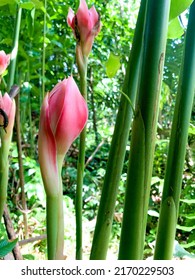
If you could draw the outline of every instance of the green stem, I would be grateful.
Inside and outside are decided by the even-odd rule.
[[[46,198],[46,210],[47,216],[46,214],[47,224],[47,248],[48,260],[55,260],[56,258],[57,243],[58,229],[58,196],[55,197],[51,196],[51,197],[47,195]]]
[[[113,218],[117,196],[120,178],[122,171],[126,149],[133,112],[132,108],[134,106],[139,75],[140,63],[140,58],[142,42],[142,38],[145,14],[146,0],[142,0],[139,13],[132,47],[127,68],[120,102],[113,136],[106,170],[100,203],[94,235],[91,252],[90,259],[106,259],[112,225]]]
[[[47,14],[46,10],[47,12],[47,0],[45,0],[44,6],[45,4],[44,20],[43,37],[43,45],[42,62],[42,94],[40,102],[41,105],[42,103],[43,98],[44,100],[45,92],[45,57],[46,53],[45,48],[46,35],[47,29],[47,23],[46,18]]]
[[[7,196],[7,192],[8,176],[9,164],[8,159],[9,149],[10,143],[7,141],[2,141],[0,151],[0,222],[1,220],[3,215],[4,207],[6,202]],[[1,133],[5,133],[3,130]]]
[[[27,238],[28,238],[28,226],[27,209],[26,196],[25,189],[24,170],[23,159],[22,146],[21,127],[20,128],[21,123],[20,114],[20,95],[18,95],[15,97],[16,105],[16,114],[15,118],[16,128],[16,135],[17,147],[18,155],[19,173],[19,186],[21,190],[21,201],[22,207],[24,211],[23,215],[24,231],[24,237]]]
[[[187,31],[186,35],[183,61],[175,107],[168,155],[162,199],[156,245],[154,259],[172,259],[177,220],[179,209],[179,202],[181,190],[183,170],[185,157],[188,134],[188,130],[194,98],[195,78],[195,33],[194,29],[195,23],[195,1],[191,6]]]
[[[144,35],[143,50],[142,65],[140,81],[138,92],[138,97],[135,111],[137,116],[134,120],[132,130],[131,145],[128,170],[127,179],[127,185],[126,189],[124,210],[119,251],[119,259],[143,259],[144,242],[147,218],[147,214],[150,190],[153,163],[153,159],[156,136],[156,131],[160,92],[164,59],[168,21],[170,5],[170,0],[148,0],[147,3],[145,28]]]
[[[83,188],[83,179],[84,175],[85,159],[85,155],[86,133],[86,126],[81,133],[80,135],[79,152],[77,168],[77,179],[76,198],[75,202],[76,220],[76,259],[81,261],[82,257],[82,212],[83,202],[82,198]],[[78,59],[77,60],[80,77],[80,90],[82,94],[86,101],[87,101],[87,58],[83,59],[82,67],[80,67]]]
[[[8,91],[9,91],[14,83],[15,70],[16,66],[16,62],[18,51],[18,45],[19,39],[20,27],[22,11],[22,8],[19,8],[18,10],[16,22],[14,37],[13,49],[12,51],[11,64],[9,76]]]
[[[63,194],[61,176],[61,171],[59,173],[59,191],[57,195],[56,196],[48,195],[46,196],[46,200],[47,222],[47,245],[48,259],[51,260],[63,260],[64,258],[63,252],[64,248],[64,222],[63,201]],[[58,167],[61,169],[61,162]]]

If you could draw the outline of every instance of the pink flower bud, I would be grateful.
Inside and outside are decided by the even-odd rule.
[[[2,49],[0,52],[0,77],[6,69],[9,64],[10,60],[10,55],[8,54],[7,56],[6,54]]]
[[[80,6],[75,16],[74,13],[70,7],[67,19],[68,26],[69,25],[72,29],[74,33],[77,43],[81,45],[83,55],[88,56],[92,48],[94,38],[99,32],[101,27],[99,15],[94,7],[90,7],[89,11],[85,0],[80,0]]]
[[[11,139],[13,129],[15,118],[15,113],[16,109],[15,105],[15,101],[11,99],[9,95],[6,92],[2,98],[2,95],[0,91],[0,126],[5,132],[5,133],[0,135],[2,135],[2,141],[9,139]]]
[[[78,136],[85,126],[88,116],[87,104],[80,92],[73,78],[69,77],[56,85],[50,93],[45,96],[41,110],[38,144],[39,154],[39,159],[43,180],[47,191],[53,194],[59,190],[55,190],[54,186],[58,186],[58,168],[67,151],[72,143]]]

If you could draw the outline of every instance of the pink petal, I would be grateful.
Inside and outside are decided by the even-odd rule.
[[[41,171],[42,176],[46,192],[49,195],[57,195],[58,191],[59,191],[58,186],[58,170],[57,165],[56,148],[56,144],[54,136],[50,127],[49,119],[48,100],[48,93],[44,99],[43,104],[41,110],[40,122],[39,126],[38,147],[39,156],[39,160]]]
[[[48,98],[49,114],[49,118],[50,124],[53,134],[55,134],[56,128],[57,125],[60,118],[63,107],[65,95],[66,87],[66,79],[64,79],[63,82],[59,82],[53,89],[49,94]]]
[[[1,51],[0,52],[0,74],[1,76],[6,69],[9,64],[10,60],[10,55],[6,55],[6,54],[3,50]]]
[[[4,138],[5,140],[11,137],[15,120],[15,113],[16,109],[15,105],[15,101],[11,99],[9,95],[6,92],[2,98],[1,92],[0,95],[0,107],[6,114],[8,118],[8,126],[6,128],[6,132],[7,132],[4,136]]]
[[[80,0],[80,5],[78,10],[76,14],[77,18],[80,31],[81,35],[83,34],[81,33],[85,33],[85,32],[81,30],[89,29],[91,27],[90,24],[90,20],[89,16],[90,18],[88,7],[85,0]]]
[[[80,133],[84,127],[86,123],[88,116],[87,104],[80,92],[73,78],[69,77],[67,80],[66,90],[66,94],[64,102],[64,106],[63,110],[56,132],[56,137],[58,153],[62,154],[66,153],[72,143]]]
[[[73,20],[75,15],[74,14],[73,10],[70,8],[69,9],[69,10],[67,18],[67,22],[70,27],[74,30],[74,20]]]
[[[90,15],[90,17],[92,24],[93,27],[96,25],[99,20],[99,16],[94,6],[92,6],[89,11]]]
[[[1,106],[1,108],[5,111],[8,116],[9,116],[11,110],[12,104],[12,100],[8,94],[6,92],[2,98],[1,102],[2,102],[0,106]]]

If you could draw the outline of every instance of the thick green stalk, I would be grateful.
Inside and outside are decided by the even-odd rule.
[[[9,166],[8,158],[10,142],[6,141],[2,141],[0,151],[0,221],[1,221],[3,214],[4,208],[5,202],[6,204],[7,194],[8,174]],[[5,133],[3,130],[1,133]]]
[[[183,61],[175,107],[168,155],[162,200],[158,229],[154,259],[172,259],[174,241],[179,207],[179,203],[182,181],[183,170],[185,157],[188,134],[188,130],[194,98],[195,80],[195,29],[194,31],[195,23],[195,1],[191,6],[187,31],[186,35]]]
[[[57,243],[58,229],[58,196],[54,197],[55,196],[51,196],[51,197],[47,195],[46,198],[46,213],[47,231],[47,250],[48,260],[55,260],[56,258]]]
[[[16,62],[18,50],[19,35],[20,31],[20,27],[22,11],[22,8],[19,8],[18,11],[17,16],[15,29],[14,38],[13,48],[11,58],[11,65],[9,75],[8,91],[9,91],[14,83],[15,70],[16,66]]]
[[[146,227],[148,205],[153,163],[153,158],[155,143],[160,90],[161,86],[162,74],[165,52],[167,30],[170,5],[170,0],[148,0],[147,4],[144,36],[142,64],[141,74],[136,107],[136,115],[133,123],[127,181],[127,186],[125,196],[125,203],[119,251],[119,259],[143,259],[144,240]]]
[[[61,171],[62,161],[64,157],[58,159],[59,181],[59,186],[54,186],[58,188],[59,188],[58,193],[57,195],[46,195],[46,200],[47,222],[47,247],[48,259],[51,260],[63,260],[64,258],[63,252],[64,248],[64,222],[63,201],[63,192],[62,188]]]
[[[113,136],[106,170],[100,203],[94,235],[91,252],[90,259],[105,259],[107,254],[115,206],[120,178],[122,171],[126,149],[133,112],[131,107],[127,98],[122,93],[120,102]],[[130,55],[123,87],[123,91],[134,105],[135,99],[139,75],[140,56],[141,52],[143,28],[144,24],[146,0],[142,0],[135,31],[133,43]]]
[[[83,200],[82,202],[83,184],[84,170],[85,162],[85,154],[86,132],[86,126],[81,133],[80,135],[79,152],[77,168],[77,179],[76,198],[75,202],[76,218],[76,259],[81,261],[82,257],[82,214]],[[81,93],[87,102],[87,58],[85,57],[79,60],[79,56],[77,51],[78,58],[77,56],[78,71],[79,69],[80,79],[80,89]],[[79,48],[79,46],[76,47]]]
[[[46,196],[46,201],[47,221],[47,248],[48,260],[63,260],[64,258],[63,252],[64,244],[64,226],[63,201],[63,197],[61,193],[58,196],[54,197]]]

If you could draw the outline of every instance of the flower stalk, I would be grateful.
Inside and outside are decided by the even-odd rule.
[[[88,57],[92,48],[93,43],[95,36],[99,33],[100,29],[100,20],[99,15],[96,11],[94,7],[90,7],[89,11],[85,0],[80,0],[80,5],[76,14],[75,15],[70,7],[67,19],[68,25],[72,28],[75,38],[77,42],[76,49],[76,60],[80,77],[80,90],[85,100],[87,101],[87,71]],[[83,184],[84,175],[85,159],[86,132],[86,126],[80,135],[79,152],[77,168],[77,177],[76,198],[75,202],[76,218],[76,259],[81,261],[82,257],[82,208],[83,204],[82,200]]]
[[[82,218],[83,198],[83,180],[84,176],[85,158],[86,135],[86,127],[84,127],[84,128],[80,135],[78,162],[77,165],[77,178],[76,197],[75,202],[76,222],[76,259],[78,260],[82,259]],[[86,75],[87,71],[86,70],[84,74],[83,71],[80,77],[80,89],[83,94],[83,96],[87,102],[87,88]]]

